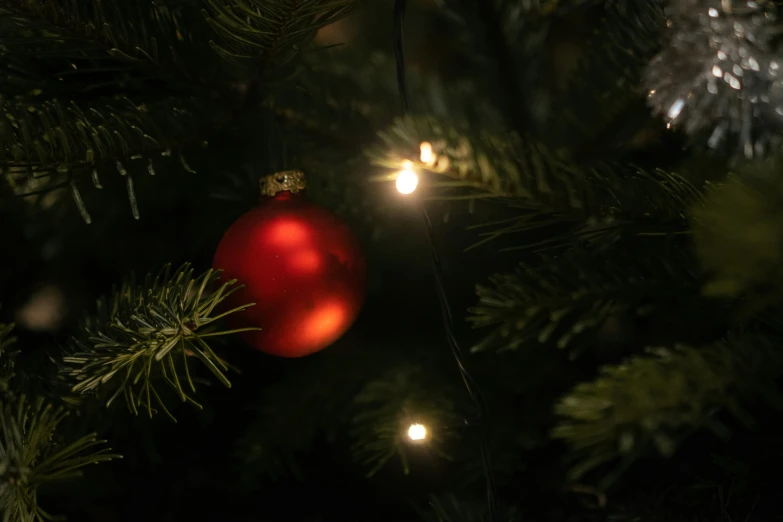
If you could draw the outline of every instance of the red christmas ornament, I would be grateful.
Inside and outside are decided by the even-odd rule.
[[[218,246],[213,263],[214,268],[223,270],[223,279],[236,279],[245,287],[229,296],[228,305],[238,306],[251,302],[256,305],[230,316],[237,327],[260,327],[260,331],[251,331],[241,334],[248,343],[263,352],[284,357],[301,357],[318,351],[330,345],[345,333],[355,320],[363,303],[366,283],[366,264],[358,243],[348,226],[328,211],[307,200],[301,192],[304,188],[304,175],[298,171],[285,171],[261,180],[262,194],[266,196],[258,207],[239,218],[227,231]]]

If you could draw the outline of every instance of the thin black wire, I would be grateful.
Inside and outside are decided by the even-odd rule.
[[[423,203],[420,208],[423,217],[430,253],[431,263],[435,280],[444,328],[449,346],[456,362],[467,391],[477,410],[477,417],[472,421],[466,420],[466,424],[480,426],[480,454],[486,481],[486,491],[488,506],[488,522],[496,522],[496,504],[495,485],[486,433],[485,421],[487,416],[487,408],[483,397],[475,380],[468,370],[463,359],[463,354],[454,333],[452,312],[444,286],[442,266],[435,244],[432,222]],[[397,74],[398,87],[405,117],[410,115],[410,98],[407,83],[403,36],[403,22],[408,0],[395,0],[393,22],[393,37]]]
[[[393,19],[393,43],[397,73],[398,88],[401,98],[403,114],[407,117],[410,113],[410,97],[406,78],[403,33],[403,23],[408,0],[395,0]]]

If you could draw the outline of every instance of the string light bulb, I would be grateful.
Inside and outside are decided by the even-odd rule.
[[[403,164],[403,169],[398,174],[396,180],[396,189],[402,194],[406,195],[414,192],[418,184],[418,177],[413,170],[413,164],[409,161],[405,161]]]
[[[410,425],[407,432],[409,439],[415,442],[424,441],[427,437],[428,433],[427,429],[424,425],[417,423]]]
[[[431,143],[427,142],[422,142],[420,145],[420,160],[429,166],[433,166],[437,161],[437,157],[434,153]]]

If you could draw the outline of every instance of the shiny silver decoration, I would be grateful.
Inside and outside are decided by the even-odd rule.
[[[666,11],[668,34],[663,50],[648,65],[644,79],[649,103],[655,113],[663,116],[670,127],[681,128],[696,139],[702,139],[710,149],[728,149],[749,158],[764,156],[783,142],[783,48],[780,43],[783,32],[780,2],[744,0],[672,0]]]

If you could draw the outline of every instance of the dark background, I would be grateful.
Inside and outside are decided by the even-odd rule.
[[[219,352],[241,370],[228,390],[206,378],[198,393],[205,410],[173,406],[176,423],[160,415],[133,417],[120,402],[107,411],[99,404],[88,405],[65,423],[73,432],[97,431],[123,459],[88,469],[84,479],[43,489],[40,503],[49,511],[79,522],[213,520],[295,522],[360,521],[397,522],[421,519],[414,506],[425,506],[431,493],[458,491],[481,504],[482,486],[475,433],[468,431],[445,445],[455,462],[444,461],[424,447],[412,450],[409,475],[394,460],[369,480],[365,468],[353,462],[351,424],[338,419],[329,431],[319,432],[295,453],[296,472],[269,477],[266,461],[288,449],[277,446],[289,435],[296,440],[299,427],[285,420],[314,418],[350,402],[355,381],[340,376],[358,370],[370,381],[401,360],[415,360],[452,385],[459,413],[469,404],[444,338],[422,223],[413,205],[398,196],[390,184],[357,184],[360,200],[385,203],[376,216],[333,198],[362,176],[346,165],[343,179],[332,175],[341,162],[337,153],[329,175],[310,169],[311,197],[340,214],[353,228],[365,247],[370,273],[366,305],[354,327],[335,346],[305,359],[287,360],[264,355],[231,338]],[[141,220],[132,219],[122,178],[104,175],[102,191],[87,188],[82,192],[94,223],[84,225],[67,190],[55,191],[41,199],[4,198],[0,218],[3,240],[0,256],[0,321],[15,322],[25,368],[43,368],[83,315],[93,310],[96,297],[107,294],[130,273],[145,274],[167,263],[191,262],[198,271],[210,267],[215,247],[229,224],[255,204],[255,182],[260,175],[284,168],[298,168],[298,153],[313,152],[294,131],[280,133],[262,121],[245,120],[230,132],[211,140],[208,149],[190,151],[188,161],[198,173],[183,172],[174,161],[155,178],[137,177]],[[652,334],[645,325],[620,318],[601,332],[601,348],[578,365],[562,365],[567,354],[482,354],[470,358],[492,397],[501,397],[508,386],[528,392],[496,402],[494,429],[518,430],[519,448],[495,454],[501,500],[520,507],[527,520],[608,520],[608,512],[599,507],[600,496],[563,489],[566,463],[559,443],[542,444],[551,422],[550,404],[575,381],[594,377],[597,363],[617,359],[631,342],[641,343]],[[777,505],[763,496],[778,491],[776,472],[763,464],[773,456],[756,448],[775,446],[739,429],[728,444],[707,435],[690,440],[676,462],[641,463],[622,479],[613,507],[633,504],[643,511],[664,499],[676,507],[666,522],[680,520],[677,512],[709,516],[713,520],[739,520],[752,510],[758,518]],[[505,207],[480,202],[469,209],[468,204],[434,205],[435,230],[460,341],[466,349],[483,337],[461,320],[475,300],[475,284],[518,263],[517,255],[492,248],[463,251],[478,238],[470,225],[504,217]],[[407,19],[406,39],[410,69],[436,73],[453,82],[468,75],[468,66],[452,56],[451,28],[431,12],[432,3],[414,3]],[[537,90],[538,120],[551,119],[546,101],[569,78],[595,13],[589,10],[552,26]],[[350,18],[322,31],[317,41],[325,46],[341,40],[347,49],[367,53],[391,50],[391,2],[376,2]],[[642,163],[653,159],[659,167],[681,154],[682,142],[655,121],[639,131],[631,155]],[[737,486],[731,463],[715,457],[726,452],[727,444],[753,475],[748,483],[765,484],[748,492]],[[710,488],[695,493],[681,489],[679,483],[697,484],[708,469]],[[229,200],[214,196],[230,185],[237,188]],[[694,331],[694,337],[709,337],[712,332]],[[322,397],[322,404],[299,397]],[[383,101],[396,107],[396,98]]]

